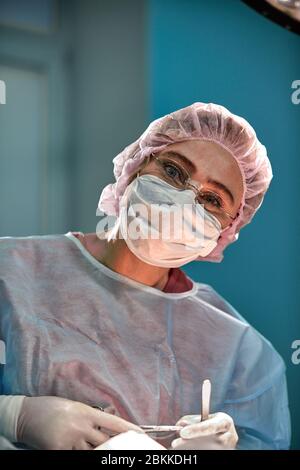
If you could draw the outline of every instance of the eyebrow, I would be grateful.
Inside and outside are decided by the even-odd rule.
[[[218,181],[212,179],[208,179],[207,182],[212,184],[228,195],[232,203],[233,204],[235,203],[234,198],[232,193],[225,185]]]
[[[194,174],[197,170],[197,169],[193,162],[190,160],[184,155],[175,151],[168,151],[166,152],[161,154],[161,155],[174,157],[180,160],[183,165],[188,167],[189,173]],[[232,193],[227,186],[220,182],[209,178],[207,181],[208,183],[212,184],[227,195],[230,199],[233,205],[235,201]]]
[[[197,171],[197,169],[193,162],[190,160],[184,155],[175,151],[167,151],[167,152],[160,154],[163,156],[169,156],[177,158],[182,162],[184,166],[187,166],[190,173],[193,174]]]

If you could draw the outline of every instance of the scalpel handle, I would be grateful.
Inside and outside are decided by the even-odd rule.
[[[211,383],[209,379],[207,379],[203,381],[202,388],[202,395],[201,408],[202,406],[201,413],[201,421],[204,421],[208,419],[209,415],[210,406],[211,392]]]

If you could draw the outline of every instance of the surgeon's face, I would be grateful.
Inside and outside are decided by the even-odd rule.
[[[169,157],[176,161],[187,170],[193,181],[202,184],[201,191],[211,191],[219,197],[226,212],[235,217],[241,202],[243,193],[243,182],[241,173],[237,163],[233,156],[226,150],[216,143],[200,140],[191,140],[169,145],[162,151],[156,154],[159,158],[163,157],[165,158]],[[139,173],[141,174],[151,172],[151,167],[156,164],[151,162]],[[225,216],[224,223],[220,220],[222,226],[226,227],[232,220]]]

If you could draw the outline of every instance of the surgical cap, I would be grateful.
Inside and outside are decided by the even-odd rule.
[[[268,158],[265,146],[259,141],[253,128],[245,119],[232,113],[220,104],[196,102],[188,106],[152,121],[148,127],[136,141],[129,145],[113,159],[115,183],[107,185],[102,191],[98,206],[101,211],[111,216],[119,216],[119,202],[131,177],[138,169],[146,157],[152,153],[162,151],[169,145],[189,140],[201,140],[210,141],[218,144],[228,151],[235,159],[241,172],[243,183],[243,194],[238,216],[220,236],[216,247],[207,257],[198,256],[197,260],[202,261],[220,262],[223,258],[223,252],[226,247],[238,239],[240,229],[250,222],[262,203],[265,194],[273,177],[271,164]]]

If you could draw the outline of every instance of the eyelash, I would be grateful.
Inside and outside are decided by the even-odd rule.
[[[215,202],[212,203],[214,206],[218,208],[218,209],[223,207],[222,200],[209,193],[202,193],[200,194],[204,196],[204,197],[206,196],[210,198],[213,198]],[[217,204],[214,203],[216,202]]]
[[[173,178],[171,179],[175,179],[177,177],[173,177],[168,173],[167,168],[168,167],[172,167],[170,168],[175,169],[180,176],[179,175],[179,179],[181,183],[185,183],[186,181],[183,174],[180,170],[175,164],[168,162],[163,162],[163,166],[165,173],[166,171],[167,176]]]

